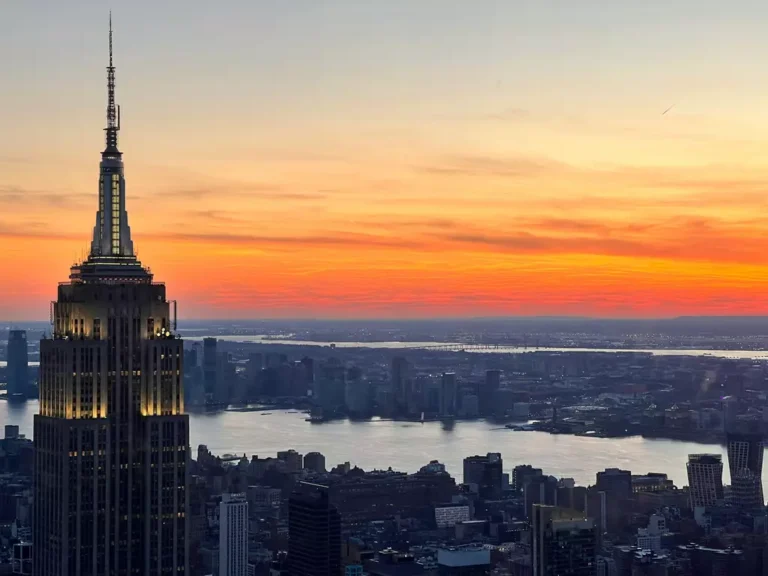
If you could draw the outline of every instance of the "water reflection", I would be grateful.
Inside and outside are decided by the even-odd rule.
[[[346,461],[367,469],[391,467],[411,473],[435,458],[443,462],[454,476],[461,478],[463,457],[501,451],[505,470],[510,472],[515,465],[529,463],[557,476],[574,478],[581,485],[594,484],[596,472],[608,467],[621,467],[637,473],[665,472],[680,486],[687,484],[685,464],[689,453],[725,453],[722,446],[665,440],[650,440],[637,437],[618,439],[591,438],[533,432],[514,432],[494,423],[478,421],[408,423],[374,419],[367,421],[336,421],[313,425],[305,421],[306,415],[295,411],[276,411],[267,416],[257,412],[198,412],[190,414],[191,442],[194,452],[198,444],[205,444],[216,453],[257,454],[263,457],[284,449],[293,448],[301,452],[320,451],[325,455],[330,466]],[[21,433],[32,435],[33,415],[39,410],[36,400],[20,404],[0,403],[0,424],[19,424]],[[726,465],[724,482],[729,482]]]

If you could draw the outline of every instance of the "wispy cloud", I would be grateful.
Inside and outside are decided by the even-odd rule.
[[[555,171],[563,171],[569,168],[566,164],[547,158],[537,158],[521,156],[517,157],[502,158],[490,156],[454,156],[438,159],[435,163],[424,165],[418,165],[414,167],[416,171],[436,175],[495,176],[519,178],[551,174]]]
[[[95,195],[62,191],[55,192],[38,190],[31,189],[14,186],[0,185],[0,204],[10,206],[33,206],[43,209],[47,206],[54,206],[60,209],[68,207],[79,207],[86,200],[93,200]]]
[[[218,185],[162,190],[156,193],[155,198],[170,198],[175,199],[179,198],[196,200],[212,198],[248,198],[274,200],[287,200],[310,201],[325,200],[329,195],[324,192],[300,192],[285,190],[277,186],[265,184],[257,185]]]

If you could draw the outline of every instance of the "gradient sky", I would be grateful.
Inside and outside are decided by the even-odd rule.
[[[126,165],[128,206],[135,247],[188,318],[473,316],[501,314],[526,315],[667,316],[682,314],[768,314],[768,34],[768,5],[764,1],[468,0],[271,0],[214,2],[113,2],[118,102],[122,107],[121,147]],[[96,211],[99,152],[103,149],[108,1],[0,2],[0,319],[45,319],[58,282],[67,278],[69,265],[86,252]]]

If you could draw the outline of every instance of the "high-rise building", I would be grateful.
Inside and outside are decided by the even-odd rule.
[[[391,364],[391,386],[392,394],[396,404],[400,410],[405,410],[407,406],[408,397],[410,393],[410,382],[409,378],[410,366],[408,360],[403,357],[393,357]]]
[[[502,486],[503,464],[502,458],[500,453],[489,453],[485,456],[473,456],[465,458],[463,464],[463,481],[465,484],[476,485],[479,496],[485,499],[500,499],[502,495]]]
[[[27,333],[23,330],[10,330],[7,345],[7,392],[9,400],[18,399],[24,399],[28,394],[28,350]]]
[[[531,523],[532,539],[531,551],[533,576],[553,576],[557,575],[580,576],[595,576],[597,572],[596,559],[596,533],[594,522],[579,512],[558,507],[536,504],[533,508]]]
[[[210,337],[203,340],[203,358],[202,362],[204,385],[205,395],[207,404],[212,404],[216,403],[218,366],[219,362],[217,350],[217,339]]]
[[[494,413],[494,405],[496,394],[500,387],[501,371],[497,369],[486,370],[484,383],[479,395],[480,408],[482,415],[488,415]]]
[[[687,470],[690,495],[690,504],[691,508],[712,506],[716,501],[723,499],[724,494],[722,480],[723,465],[721,454],[691,454],[688,459]]]
[[[452,372],[446,372],[448,373],[443,373],[441,381],[440,408],[440,415],[443,417],[450,417],[456,415],[457,386],[456,374]]]
[[[534,476],[529,479],[524,489],[524,500],[526,515],[530,519],[533,512],[533,506],[537,504],[548,505],[553,506],[557,505],[557,501],[558,479],[553,476]]]
[[[153,275],[136,258],[128,224],[122,154],[118,149],[119,113],[114,99],[115,69],[112,64],[112,33],[110,21],[106,146],[101,157],[98,204],[89,258],[72,267],[69,282],[60,284],[53,308],[52,336],[41,341],[39,414],[34,418],[35,482],[33,573],[43,576],[166,574],[188,574],[188,417],[184,412],[182,373],[182,341],[175,333],[175,309],[166,298],[166,286],[153,281]]]
[[[317,452],[309,452],[304,457],[303,467],[308,470],[320,473],[326,473],[326,460],[324,454]]]
[[[610,497],[618,499],[627,499],[632,497],[632,475],[630,471],[616,468],[609,468],[596,474],[596,486],[598,490],[603,491]]]
[[[292,449],[277,452],[277,459],[284,462],[286,470],[290,472],[299,472],[303,466],[303,455]]]
[[[760,422],[747,421],[743,422],[736,421],[729,424],[726,433],[729,472],[732,480],[738,478],[743,497],[750,502],[764,502],[762,483],[762,471],[764,448],[763,435],[760,426]],[[747,494],[743,492],[748,486],[752,486],[755,492],[754,494]]]
[[[232,494],[224,493],[222,497],[219,510],[219,576],[246,576],[248,561],[248,539],[249,535],[248,518],[248,504],[245,494]]]
[[[296,492],[289,498],[289,537],[288,552],[289,572],[291,576],[333,576],[341,573],[341,519],[336,507],[331,504],[327,487],[308,483],[301,483]]]
[[[543,475],[543,471],[539,468],[535,468],[528,464],[516,466],[513,470],[512,477],[512,489],[519,493],[523,493],[525,485],[527,484],[530,479]]]

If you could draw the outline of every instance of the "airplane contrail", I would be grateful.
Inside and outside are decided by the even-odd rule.
[[[674,108],[676,104],[673,104],[662,113],[662,115],[666,115],[668,112]]]

